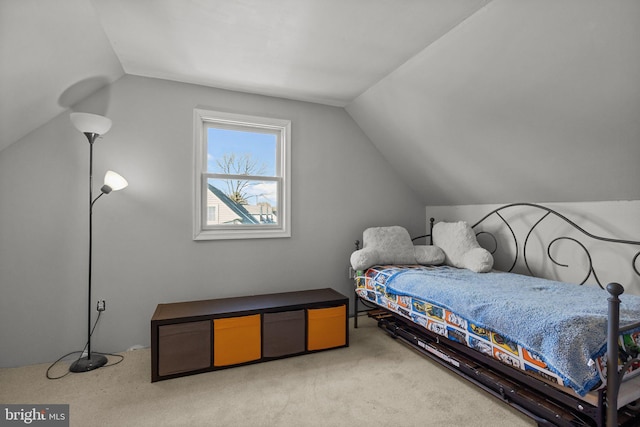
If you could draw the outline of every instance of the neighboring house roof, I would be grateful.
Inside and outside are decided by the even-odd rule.
[[[258,218],[261,223],[277,223],[276,219],[277,215],[274,213],[273,208],[270,204],[266,203],[262,203],[257,205],[244,205],[243,207],[255,217],[253,218]]]
[[[209,190],[217,197],[230,209],[236,214],[240,217],[240,222],[243,224],[259,224],[259,221],[256,220],[251,213],[250,213],[241,205],[237,203],[231,199],[229,197],[216,187],[208,183]]]

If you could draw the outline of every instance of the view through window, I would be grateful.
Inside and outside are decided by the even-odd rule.
[[[198,213],[195,222],[194,239],[200,239],[275,237],[289,237],[289,202],[288,159],[290,122],[281,120],[206,111],[196,110],[196,163],[202,170],[196,172],[196,180],[200,185],[196,187]]]

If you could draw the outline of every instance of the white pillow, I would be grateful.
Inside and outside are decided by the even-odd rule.
[[[350,260],[353,268],[357,270],[365,269],[377,264],[416,264],[413,246],[410,236],[407,230],[400,226],[391,226],[389,227],[375,227],[366,229],[363,233],[363,248],[352,253]]]
[[[489,272],[493,266],[493,257],[489,252],[478,244],[476,236],[474,232],[465,221],[450,223],[440,222],[434,225],[432,232],[433,243],[438,246],[444,251],[445,257],[445,264],[460,268],[466,268],[475,272]]]
[[[445,259],[445,255],[441,248],[433,245],[415,245],[414,248],[414,252],[417,264],[426,265],[438,265],[443,263]]]
[[[363,248],[352,253],[350,259],[352,267],[356,270],[363,270],[378,264],[396,264],[400,265],[413,264],[422,264],[429,265],[442,263],[444,259],[444,253],[438,248],[427,246],[414,246],[409,234],[407,230],[400,226],[391,226],[389,227],[375,227],[366,229],[363,234]]]

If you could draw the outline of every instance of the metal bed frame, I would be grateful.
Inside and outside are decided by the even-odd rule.
[[[606,387],[597,391],[597,406],[592,405],[579,398],[532,376],[512,368],[475,350],[440,336],[385,308],[368,305],[371,301],[361,298],[355,291],[354,318],[354,327],[357,328],[358,310],[358,299],[371,309],[367,313],[378,322],[378,326],[394,338],[398,339],[419,352],[460,375],[535,420],[539,426],[635,427],[640,425],[640,402],[618,409],[618,396],[624,373],[633,363],[640,363],[639,354],[628,355],[624,352],[625,363],[613,376],[608,368]],[[640,246],[640,241],[607,238],[591,234],[559,212],[544,206],[531,203],[513,203],[498,208],[490,212],[472,226],[474,230],[490,217],[498,217],[510,232],[515,249],[515,257],[508,271],[512,271],[518,262],[519,242],[512,227],[502,214],[503,210],[515,207],[527,207],[542,211],[542,216],[530,227],[523,244],[522,250],[525,267],[528,273],[533,276],[527,257],[527,247],[533,231],[548,217],[555,216],[588,239],[616,244]],[[618,343],[619,334],[640,326],[640,321],[621,328],[619,322],[620,296],[625,290],[619,283],[610,283],[605,287],[609,294],[608,300],[607,361],[618,361],[621,353]],[[571,240],[583,250],[588,260],[588,273],[579,285],[583,285],[591,276],[604,289],[596,272],[591,255],[585,245],[575,237],[559,236],[551,240],[547,247],[547,256],[556,265],[563,267],[569,266],[558,262],[551,254],[551,247],[561,240]],[[494,254],[498,249],[498,241],[493,233],[477,230],[476,235],[487,235],[491,237],[495,246],[490,253]],[[630,260],[633,271],[640,276],[636,263],[640,255],[640,249]],[[411,239],[429,238],[432,245],[431,233]],[[360,246],[360,241],[355,241],[356,251]],[[431,232],[435,219],[430,218]]]

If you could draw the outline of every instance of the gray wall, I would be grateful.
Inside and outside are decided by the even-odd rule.
[[[640,295],[640,276],[634,272],[633,259],[640,251],[640,200],[628,201],[619,201],[544,203],[540,204],[555,210],[577,224],[587,232],[600,237],[635,241],[636,244],[611,243],[591,238],[577,231],[552,214],[536,226],[527,243],[527,259],[533,275],[571,283],[581,283],[589,272],[589,261],[583,249],[572,241],[562,240],[552,245],[551,252],[557,261],[568,266],[562,267],[554,264],[547,256],[547,248],[553,239],[563,236],[577,239],[588,249],[598,278],[603,285],[616,281],[624,286],[626,294]],[[529,207],[511,207],[500,212],[501,216],[510,224],[519,242],[517,263],[513,272],[528,274],[524,261],[523,245],[532,226],[542,218],[543,211]],[[466,221],[472,225],[501,205],[493,204],[442,206],[426,206],[426,218],[432,217],[438,221]],[[485,221],[478,230],[494,233],[499,242],[500,250],[495,253],[495,269],[508,270],[513,263],[516,248],[512,243],[512,235],[496,215]],[[491,250],[495,249],[491,239],[482,237],[478,240]],[[597,284],[594,276],[590,274],[587,284]],[[635,268],[640,270],[640,258],[635,262]],[[607,298],[609,294],[603,293],[603,298]]]
[[[149,345],[149,322],[157,303],[326,287],[351,295],[351,283],[346,277],[349,255],[365,227],[397,224],[406,226],[413,235],[424,232],[424,207],[343,109],[127,75],[78,104],[74,110],[108,115],[114,122],[112,129],[94,145],[96,192],[106,169],[114,169],[129,179],[130,187],[99,199],[94,209],[94,300],[105,299],[108,307],[94,334],[93,349],[103,351],[122,351],[134,345]],[[66,112],[0,153],[0,366],[4,367],[51,361],[70,351],[82,349],[86,337],[87,207],[88,144],[82,134],[73,129]],[[198,107],[292,119],[292,238],[282,239],[192,242],[192,216],[193,110]]]

